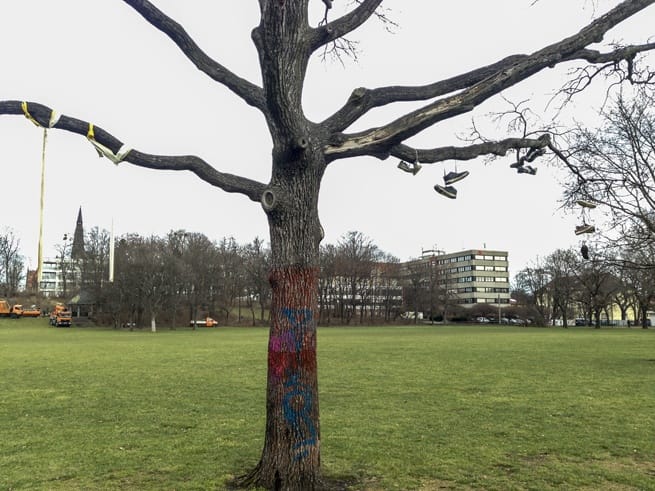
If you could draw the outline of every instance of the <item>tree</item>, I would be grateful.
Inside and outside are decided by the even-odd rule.
[[[528,300],[529,304],[537,314],[537,323],[540,325],[546,325],[553,319],[552,315],[554,308],[549,289],[551,282],[551,274],[544,260],[537,258],[532,264],[517,273],[516,278],[516,285],[517,289],[524,293]]]
[[[655,300],[655,269],[651,266],[640,267],[637,265],[651,265],[655,263],[655,244],[651,243],[650,244],[626,251],[624,265],[624,273],[634,299],[635,309],[634,307],[635,318],[639,320],[641,325],[644,329],[648,328],[647,311],[651,309]]]
[[[562,317],[563,327],[568,328],[568,316],[571,304],[578,286],[576,279],[576,267],[578,263],[577,256],[572,250],[566,250],[558,249],[548,256],[546,260],[547,267],[549,272],[550,282],[548,289],[553,305],[553,324],[558,314]]]
[[[601,313],[608,307],[611,302],[618,285],[616,279],[613,275],[610,263],[603,261],[587,261],[579,264],[576,272],[578,287],[577,293],[579,302],[582,306],[585,313],[586,318],[594,322],[595,328],[599,329],[601,324]]]
[[[260,312],[260,319],[264,321],[264,312],[269,303],[270,297],[270,286],[267,279],[269,268],[269,259],[270,255],[269,251],[264,245],[263,241],[256,237],[252,242],[248,244],[243,248],[244,258],[244,267],[249,300],[251,303],[252,322],[255,326],[254,299],[258,301]]]
[[[614,3],[614,7],[576,33],[529,54],[515,54],[486,65],[428,85],[382,87],[374,89],[356,88],[344,105],[321,122],[309,121],[303,110],[303,85],[312,55],[341,42],[374,15],[383,0],[357,0],[345,14],[331,21],[328,16],[333,1],[323,0],[326,15],[316,26],[309,25],[310,0],[259,0],[261,20],[251,34],[259,56],[261,86],[240,77],[205,53],[182,27],[147,0],[123,0],[153,26],[167,35],[198,69],[261,112],[272,139],[272,171],[269,183],[221,172],[197,156],[154,155],[123,147],[123,142],[103,128],[64,114],[57,118],[50,108],[37,102],[0,101],[0,114],[24,115],[37,125],[71,131],[89,139],[100,152],[113,160],[159,170],[187,170],[226,192],[239,193],[260,204],[267,216],[270,231],[272,304],[268,362],[266,435],[260,462],[243,482],[271,489],[315,489],[320,483],[320,435],[316,359],[316,329],[318,294],[319,248],[323,233],[318,214],[318,199],[321,182],[330,162],[367,155],[382,159],[392,156],[404,160],[434,163],[451,159],[466,160],[486,155],[502,155],[513,149],[520,158],[531,158],[546,147],[557,152],[547,133],[539,137],[513,137],[463,146],[420,149],[412,147],[408,139],[435,125],[474,110],[477,106],[548,67],[578,61],[603,71],[612,70],[621,82],[626,76],[618,67],[627,62],[631,80],[640,73],[634,57],[655,47],[651,44],[612,46],[604,53],[589,47],[600,42],[609,30],[651,5],[655,0],[628,0]],[[371,110],[395,103],[419,102],[418,110],[399,103],[401,113],[382,123],[367,128],[363,119]],[[358,130],[350,130],[357,122],[362,122]]]
[[[16,294],[20,280],[22,276],[23,264],[23,260],[20,254],[20,240],[16,235],[13,230],[6,228],[0,236],[0,285],[4,286],[3,296],[11,296]]]
[[[82,288],[90,293],[95,302],[100,302],[102,297],[103,287],[108,280],[109,272],[109,258],[110,236],[108,230],[101,230],[97,227],[93,227],[86,235],[86,240],[83,241],[84,246],[84,250],[81,256],[81,280]]]
[[[375,263],[381,256],[381,252],[371,239],[361,232],[351,231],[342,236],[337,246],[338,270],[339,280],[343,282],[345,287],[345,295],[349,302],[346,315],[346,321],[348,324],[359,308],[360,323],[362,323],[364,316],[371,284],[373,270]]]
[[[622,246],[635,242],[642,244],[655,242],[655,94],[649,85],[638,90],[633,98],[621,94],[606,108],[601,111],[601,124],[598,128],[580,126],[574,131],[568,161],[573,175],[566,189],[566,195],[570,204],[579,199],[589,200],[600,205],[612,217],[608,224],[615,229],[611,243]]]

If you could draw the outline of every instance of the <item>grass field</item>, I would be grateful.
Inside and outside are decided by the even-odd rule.
[[[325,328],[319,330],[319,375],[321,399],[322,461],[325,475],[352,483],[349,489],[370,490],[458,489],[537,490],[574,489],[655,490],[655,331],[636,329],[544,329],[497,327],[382,327],[378,328]],[[229,479],[256,464],[262,444],[267,333],[266,329],[212,329],[136,332],[81,328],[53,329],[42,319],[0,320],[0,489],[42,490],[150,490],[224,489]]]

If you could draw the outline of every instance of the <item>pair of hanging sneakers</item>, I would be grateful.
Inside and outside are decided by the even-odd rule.
[[[583,220],[582,224],[575,227],[575,234],[578,235],[595,232],[595,226],[587,223]],[[592,209],[598,206],[594,202],[587,200],[580,199],[575,202],[582,207],[588,209]]]
[[[438,184],[433,187],[438,193],[451,199],[455,199],[457,195],[457,190],[451,185],[463,179],[469,175],[469,171],[464,171],[462,172],[450,172],[444,176],[444,187]],[[398,168],[408,173],[415,175],[421,169],[421,165],[417,162],[409,163],[405,161],[401,160],[398,165]]]

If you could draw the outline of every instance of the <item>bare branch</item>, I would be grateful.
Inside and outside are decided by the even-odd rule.
[[[67,131],[81,135],[89,139],[96,149],[104,147],[105,155],[116,161],[125,161],[137,166],[162,170],[189,171],[195,174],[204,181],[227,192],[244,194],[253,201],[259,202],[262,194],[266,186],[259,182],[231,174],[219,172],[205,161],[197,156],[167,156],[147,154],[133,149],[125,152],[123,142],[103,129],[88,122],[64,115],[56,116],[51,108],[35,102],[8,101],[0,101],[0,115],[23,115],[39,126],[46,128],[50,127]]]
[[[392,86],[374,89],[358,88],[354,90],[345,105],[324,122],[331,131],[343,131],[369,111],[374,108],[397,102],[406,102],[427,100],[461,90],[481,81],[502,70],[510,67],[517,62],[524,59],[527,55],[513,55],[497,62],[429,85],[421,86]]]
[[[593,50],[581,50],[576,58],[601,66],[592,66],[578,67],[571,71],[572,76],[558,92],[554,98],[560,96],[564,98],[561,106],[565,106],[576,95],[584,91],[594,80],[600,76],[610,77],[615,75],[616,81],[610,87],[615,86],[627,81],[634,85],[646,85],[655,82],[655,72],[647,68],[638,69],[635,63],[637,55],[655,49],[655,43],[649,43],[640,45],[626,46],[618,46],[611,52],[603,53]],[[609,88],[606,94],[609,95]]]
[[[347,14],[330,23],[321,26],[313,30],[312,39],[310,43],[310,49],[313,51],[342,37],[355,30],[373,15],[378,7],[382,2],[382,0],[362,0],[357,7]]]
[[[266,113],[266,105],[263,90],[259,87],[244,79],[239,77],[203,52],[182,26],[158,9],[149,0],[122,0],[138,12],[152,25],[168,36],[194,64],[197,68],[214,80],[224,85],[250,105]]]
[[[416,149],[407,145],[401,144],[394,146],[390,151],[390,155],[404,160],[408,160],[412,161],[417,160],[422,164],[427,164],[439,162],[447,160],[458,160],[462,161],[474,159],[483,155],[487,155],[492,154],[498,156],[502,156],[506,155],[508,151],[519,149],[542,149],[551,145],[550,137],[547,133],[537,138],[510,138],[495,142],[490,141],[466,146],[449,146],[430,149]]]

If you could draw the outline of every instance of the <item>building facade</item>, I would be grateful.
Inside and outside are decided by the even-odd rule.
[[[427,251],[418,259],[404,263],[405,283],[415,281],[411,275],[423,275],[426,279],[424,283],[435,285],[448,297],[449,302],[469,307],[479,303],[510,304],[509,264],[507,251],[471,249],[452,253],[446,253],[439,251]]]
[[[76,262],[70,259],[54,258],[47,258],[43,260],[42,279],[39,288],[40,293],[47,297],[65,297],[69,296],[79,288],[80,274],[79,268]]]

